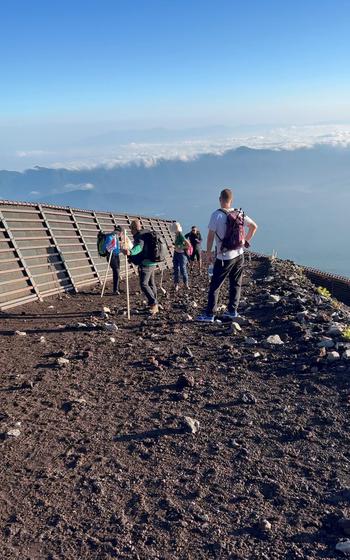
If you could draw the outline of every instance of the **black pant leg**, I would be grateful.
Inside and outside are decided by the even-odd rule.
[[[229,274],[229,301],[228,310],[231,312],[237,311],[240,299],[242,282],[244,269],[244,255],[242,254],[235,258],[234,262]]]
[[[115,293],[120,290],[119,289],[120,269],[120,256],[113,253],[112,255],[111,262],[111,266],[113,274],[113,292]]]
[[[208,296],[207,313],[208,315],[212,315],[216,313],[217,309],[219,295],[221,287],[225,279],[228,275],[230,271],[230,265],[233,261],[224,261],[217,259],[214,264],[213,275],[211,279]]]

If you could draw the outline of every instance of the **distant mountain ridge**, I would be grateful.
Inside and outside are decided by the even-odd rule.
[[[322,269],[350,275],[348,209],[350,205],[350,147],[318,146],[288,150],[255,149],[244,147],[228,151],[221,155],[205,154],[187,161],[161,159],[153,165],[134,163],[109,168],[100,166],[95,168],[74,170],[39,167],[22,172],[10,171],[0,171],[0,198],[34,201],[111,211],[117,211],[165,216],[180,219],[188,227],[196,222],[203,230],[207,225],[210,212],[218,206],[218,193],[222,187],[233,187],[236,205],[240,206],[259,223],[260,227],[256,240],[256,249],[266,253],[274,249],[284,255],[310,266],[317,266]]]

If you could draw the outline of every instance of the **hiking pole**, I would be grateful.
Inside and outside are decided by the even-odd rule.
[[[125,271],[126,285],[127,305],[127,316],[129,321],[130,319],[130,304],[129,285],[129,276],[128,271],[129,273],[128,258],[126,253],[125,255]],[[127,247],[127,234],[125,229],[124,231],[124,242],[125,250]]]
[[[164,269],[162,266],[161,271],[161,276],[160,285],[160,289],[164,296],[167,293],[164,287],[163,286],[163,279]]]
[[[107,278],[110,266],[113,250],[110,253],[109,259],[108,262],[105,276],[102,290],[101,294],[101,298],[103,297],[107,280]]]

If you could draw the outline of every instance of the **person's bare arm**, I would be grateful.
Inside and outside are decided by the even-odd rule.
[[[210,263],[211,263],[213,259],[212,252],[212,248],[215,236],[215,231],[211,230],[208,231],[207,242],[207,246],[206,251],[207,257]]]
[[[245,237],[245,239],[248,243],[250,241],[255,234],[258,228],[257,224],[254,222],[253,222],[249,224],[247,233]]]

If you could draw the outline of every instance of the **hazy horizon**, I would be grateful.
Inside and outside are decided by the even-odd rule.
[[[0,171],[0,191],[2,198],[72,206],[80,208],[159,216],[180,220],[187,230],[194,223],[200,226],[205,236],[210,213],[218,206],[218,193],[222,187],[231,187],[235,194],[235,204],[243,208],[259,225],[259,231],[254,241],[253,250],[270,254],[274,248],[283,257],[324,270],[350,276],[349,240],[350,234],[348,211],[350,204],[350,145],[338,143],[332,145],[326,143],[291,149],[263,149],[242,147],[218,153],[206,153],[188,158],[135,161],[124,165],[96,166],[69,169],[40,167],[22,172]]]

